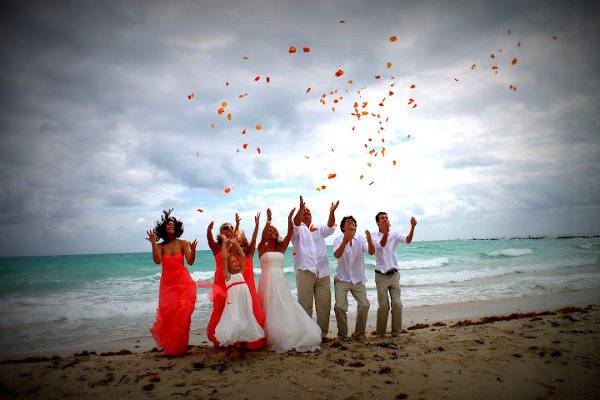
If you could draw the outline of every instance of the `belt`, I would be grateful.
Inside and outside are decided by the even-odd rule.
[[[375,270],[375,274],[376,273],[389,276],[394,274],[399,271],[396,269],[392,269],[386,272],[382,272],[377,270]]]

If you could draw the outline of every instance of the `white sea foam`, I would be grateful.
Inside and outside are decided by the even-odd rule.
[[[579,248],[586,249],[591,249],[593,245],[593,244],[589,243],[591,244],[582,244],[578,245]]]
[[[404,270],[421,269],[436,268],[444,266],[449,264],[450,260],[446,257],[438,257],[431,259],[419,259],[400,262],[400,268]]]
[[[527,248],[522,249],[516,248],[510,248],[506,249],[498,250],[488,253],[489,256],[494,257],[517,257],[530,254],[534,254],[532,250]]]

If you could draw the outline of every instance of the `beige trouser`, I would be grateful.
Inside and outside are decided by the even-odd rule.
[[[391,300],[392,326],[391,331],[392,335],[399,334],[402,328],[402,311],[401,292],[399,282],[400,274],[398,271],[392,275],[388,275],[375,273],[375,280],[377,291],[378,300],[377,323],[376,331],[378,335],[384,335],[386,330],[390,306],[389,297]]]
[[[352,284],[351,282],[342,281],[334,279],[335,297],[335,304],[334,309],[336,317],[338,330],[338,336],[342,337],[346,337],[348,332],[347,319],[348,301],[347,297],[349,290],[357,302],[357,312],[354,336],[360,338],[365,336],[365,331],[370,304],[367,297],[365,286],[361,283]]]
[[[326,336],[329,330],[329,322],[331,306],[331,297],[330,280],[329,276],[318,278],[313,272],[305,270],[300,270],[296,269],[296,281],[298,301],[312,319],[313,307],[314,300],[317,317],[317,323],[322,331],[322,337]]]

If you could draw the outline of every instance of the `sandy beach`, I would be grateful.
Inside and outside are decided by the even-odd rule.
[[[88,351],[78,353],[3,361],[0,365],[0,398],[7,398],[167,398],[190,397],[194,398],[301,399],[347,399],[512,398],[534,399],[539,398],[598,398],[600,394],[600,303],[549,310],[498,315],[472,319],[439,320],[405,325],[405,333],[396,338],[369,336],[364,342],[331,340],[323,344],[320,351],[308,354],[259,352],[217,351],[207,345],[191,345],[189,355],[177,358],[168,358],[153,350],[133,353],[130,349],[110,352]]]

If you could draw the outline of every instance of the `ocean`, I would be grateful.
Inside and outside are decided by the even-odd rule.
[[[66,349],[94,349],[125,341],[148,341],[156,310],[161,267],[153,263],[151,253],[135,253],[0,258],[0,360],[10,355],[58,351]],[[577,238],[565,239],[530,239],[422,241],[398,247],[401,273],[402,300],[405,307],[518,297],[600,288],[600,238]],[[211,309],[207,289],[199,289],[196,309],[193,315],[192,330],[194,337],[202,337]],[[189,268],[194,279],[213,279],[214,260],[210,251],[198,251],[195,264]],[[366,255],[367,290],[372,309],[376,309],[377,303],[374,279],[374,258]],[[291,289],[295,295],[295,278],[290,247],[285,256],[285,275]],[[254,266],[256,284],[260,278],[260,266],[255,255]],[[329,246],[329,259],[333,277],[336,261]],[[350,313],[355,309],[355,301],[349,295]]]

